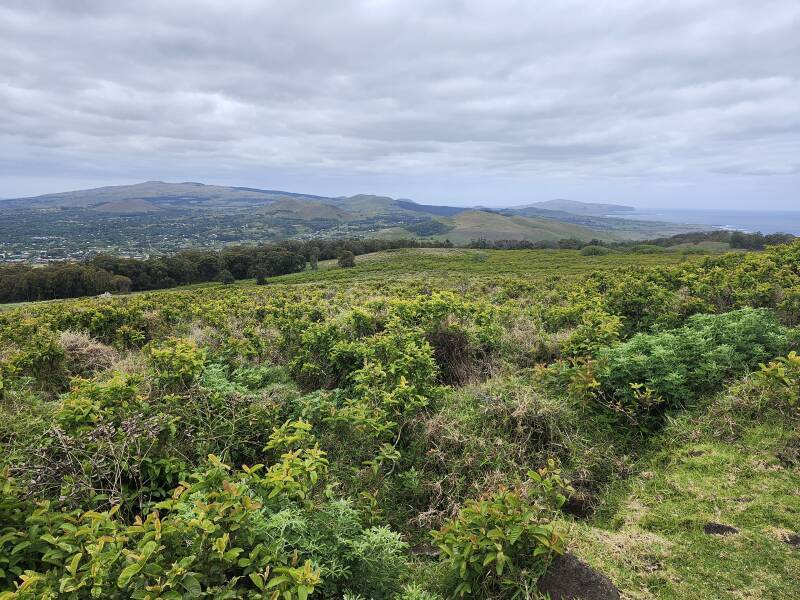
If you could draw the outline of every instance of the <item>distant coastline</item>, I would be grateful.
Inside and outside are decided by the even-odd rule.
[[[634,212],[625,213],[624,218],[677,223],[707,225],[711,228],[716,229],[738,230],[748,232],[776,233],[780,232],[800,235],[800,211],[752,211],[730,210],[701,210],[671,209],[639,209]],[[609,216],[623,216],[617,213]]]

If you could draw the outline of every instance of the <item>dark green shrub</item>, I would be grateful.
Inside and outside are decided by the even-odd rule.
[[[596,245],[586,245],[580,251],[581,256],[601,256],[609,254],[611,250],[602,246]]]
[[[633,416],[689,405],[702,394],[717,390],[726,379],[756,367],[759,363],[786,351],[788,343],[786,329],[779,325],[773,313],[767,310],[747,308],[719,315],[697,315],[690,318],[684,327],[655,334],[637,334],[627,342],[600,351],[594,375],[599,385],[596,395],[611,408]]]
[[[235,282],[235,278],[231,272],[227,270],[222,270],[217,278],[219,282],[226,285],[231,284]]]
[[[655,254],[665,252],[665,250],[663,247],[650,244],[640,244],[632,247],[631,252],[639,254]]]
[[[344,250],[339,254],[338,259],[338,266],[341,268],[351,268],[355,266],[355,256],[351,251]]]

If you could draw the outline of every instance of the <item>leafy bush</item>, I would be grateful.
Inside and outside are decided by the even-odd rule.
[[[148,350],[148,363],[153,372],[153,381],[161,388],[166,391],[174,391],[184,389],[191,385],[202,372],[205,366],[206,358],[205,352],[197,347],[193,342],[187,340],[173,339],[163,343],[152,345]]]
[[[597,395],[600,400],[613,409],[632,417],[641,416],[668,408],[678,408],[691,403],[704,393],[715,391],[728,378],[755,367],[763,360],[785,352],[788,342],[786,330],[778,324],[773,314],[766,310],[748,308],[720,315],[697,315],[690,318],[684,327],[653,334],[637,334],[627,342],[599,351],[595,377],[599,383]]]
[[[195,473],[152,511],[128,524],[119,519],[119,505],[106,512],[62,511],[48,503],[36,507],[22,500],[13,480],[5,472],[0,479],[0,514],[4,528],[0,541],[0,577],[20,578],[21,584],[14,593],[3,593],[4,598],[53,597],[61,593],[77,597],[201,597],[278,597],[294,600],[306,599],[319,589],[335,596],[350,586],[375,598],[383,598],[397,589],[406,547],[397,534],[384,527],[363,529],[358,514],[344,502],[312,498],[327,473],[327,459],[317,448],[290,450],[266,470],[262,464],[235,472],[212,455],[207,468]]]
[[[580,251],[581,256],[601,256],[609,254],[611,250],[602,246],[596,245],[586,245]]]
[[[793,407],[800,402],[800,356],[795,351],[791,351],[786,357],[780,357],[766,364],[761,364],[756,376],[765,384],[773,397],[786,402]]]
[[[452,593],[457,596],[492,597],[498,592],[509,596],[543,573],[549,558],[555,553],[564,552],[564,540],[551,521],[553,511],[564,504],[567,487],[555,469],[551,468],[529,473],[531,480],[525,489],[509,489],[504,487],[478,500],[469,500],[456,517],[431,534],[442,552],[442,559],[448,562],[459,581]]]
[[[604,312],[600,310],[586,311],[582,316],[580,324],[573,330],[565,342],[563,350],[565,354],[575,356],[592,356],[602,348],[613,345],[619,341],[623,327],[621,318]]]

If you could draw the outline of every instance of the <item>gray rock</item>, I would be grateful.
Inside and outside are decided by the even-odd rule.
[[[538,587],[541,593],[548,594],[552,600],[620,600],[620,593],[608,577],[592,568],[572,554],[568,553],[558,557],[553,561],[545,575],[539,580]]]

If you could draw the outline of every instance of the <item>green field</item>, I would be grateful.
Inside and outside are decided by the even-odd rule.
[[[335,260],[320,262],[318,272],[309,271],[273,278],[272,283],[302,283],[375,279],[382,279],[388,276],[409,279],[420,279],[433,278],[439,281],[477,277],[481,278],[503,276],[515,278],[522,277],[536,279],[570,278],[594,272],[626,267],[643,267],[680,264],[688,260],[693,261],[702,260],[702,255],[684,255],[679,252],[664,252],[657,254],[613,253],[609,255],[586,257],[576,250],[483,250],[461,249],[398,249],[357,257],[355,267],[351,269],[337,269]]]
[[[569,552],[607,576],[626,598],[779,599],[800,596],[800,412],[800,242],[759,252],[725,253],[722,245],[627,251],[588,257],[574,250],[400,249],[359,256],[351,269],[323,260],[317,268],[256,283],[210,284],[118,296],[8,305],[0,313],[0,600],[44,598],[317,598],[418,600],[543,598],[536,583],[558,554]],[[736,528],[728,536],[704,531],[712,523]]]

